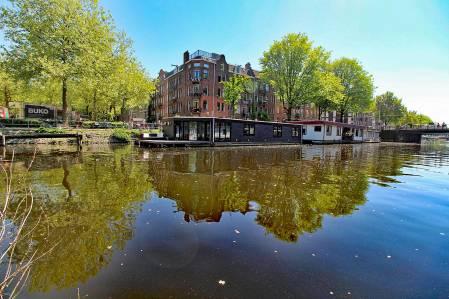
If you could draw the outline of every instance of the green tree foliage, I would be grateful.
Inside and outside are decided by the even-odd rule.
[[[373,95],[373,89],[374,89],[372,76],[364,70],[361,64],[356,60],[343,57],[332,62],[331,67],[333,72],[340,80],[343,87],[342,96],[337,102],[337,110],[340,114],[340,121],[343,121],[343,117],[349,112],[358,112],[366,110],[369,106]]]
[[[431,118],[423,114],[419,114],[418,112],[414,111],[406,111],[405,115],[399,120],[399,124],[404,125],[425,125],[432,124],[433,122]]]
[[[402,99],[395,96],[393,92],[388,91],[383,94],[376,96],[374,100],[374,104],[375,114],[379,119],[381,121],[386,125],[398,124],[401,119],[406,115],[407,111],[406,107],[402,103]]]
[[[329,53],[320,47],[313,47],[313,44],[305,34],[292,34],[285,35],[282,40],[274,42],[268,51],[264,52],[263,56],[260,61],[262,68],[262,77],[274,87],[277,96],[282,102],[287,113],[287,119],[291,121],[292,109],[304,104],[312,102],[316,90],[317,76],[317,72],[326,62],[329,58]]]
[[[98,57],[97,53],[102,53],[103,49],[112,37],[109,19],[108,15],[98,6],[97,1],[89,0],[10,0],[10,5],[2,8],[0,21],[5,30],[5,36],[10,45],[6,53],[8,61],[12,64],[11,68],[21,77],[25,79],[52,79],[58,81],[61,87],[61,97],[64,119],[67,123],[68,117],[67,112],[69,107],[68,96],[68,84],[82,77],[82,75],[88,72]]]
[[[100,116],[104,118],[112,118],[133,108],[142,107],[144,103],[148,103],[150,93],[154,88],[154,84],[132,53],[131,44],[123,33],[115,32],[112,17],[94,0],[9,0],[9,5],[1,6],[0,26],[4,31],[8,46],[4,49],[3,54],[8,76],[27,83],[25,92],[22,96],[22,101],[57,105],[55,94],[60,98],[59,102],[62,106],[65,121],[67,121],[69,105],[79,111],[85,111],[95,120]]]
[[[317,79],[316,90],[314,93],[314,97],[313,102],[318,108],[318,114],[320,119],[323,112],[331,111],[337,108],[343,97],[343,87],[340,82],[340,79],[333,74],[334,73],[327,71],[317,73]]]
[[[233,75],[228,81],[223,82],[224,90],[223,99],[224,97],[224,102],[231,106],[232,116],[233,118],[235,115],[235,111],[240,100],[243,94],[247,91],[248,83],[249,79],[241,75]]]

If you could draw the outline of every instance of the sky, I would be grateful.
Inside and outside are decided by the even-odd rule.
[[[449,123],[449,0],[316,0],[203,0],[188,1],[174,0],[101,0],[101,4],[110,11],[118,29],[124,31],[134,42],[135,54],[154,78],[161,68],[168,70],[172,69],[172,64],[181,64],[184,50],[192,52],[198,49],[226,55],[227,62],[244,65],[247,61],[257,70],[259,59],[275,40],[280,40],[286,33],[299,32],[307,34],[316,46],[320,45],[332,52],[332,59],[344,56],[358,59],[367,71],[373,75],[377,94],[390,90],[400,97],[408,108],[428,115],[436,121]]]
[[[436,121],[449,121],[449,0],[434,1],[428,0],[377,0],[373,1],[353,0],[312,1],[292,0],[212,0],[202,1],[148,0],[144,1],[102,0],[102,4],[110,11],[119,29],[125,31],[134,41],[135,53],[151,75],[155,76],[161,68],[168,70],[175,64],[182,64],[182,53],[186,50],[192,52],[198,49],[225,55],[228,62],[243,65],[248,62],[257,69],[259,59],[274,41],[291,32],[301,32],[307,34],[316,45],[320,45],[332,52],[332,59],[344,56],[358,59],[374,78],[377,94],[392,91],[400,97],[408,108],[429,115]]]

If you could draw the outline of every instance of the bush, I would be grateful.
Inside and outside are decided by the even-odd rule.
[[[4,124],[6,126],[13,126],[28,127],[26,126],[35,127],[39,127],[43,125],[43,123],[41,120],[37,119],[19,119],[11,118],[9,119],[0,119],[0,124]]]
[[[35,132],[35,133],[39,133],[56,134],[63,134],[67,131],[61,128],[56,128],[40,127]]]
[[[116,140],[120,142],[129,143],[131,140],[131,131],[121,128],[116,128],[118,129],[114,129],[113,134],[110,136]]]

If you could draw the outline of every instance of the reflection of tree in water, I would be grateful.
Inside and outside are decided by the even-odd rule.
[[[400,153],[397,148],[389,148],[386,152],[378,147],[346,146],[326,147],[297,149],[293,148],[248,150],[244,149],[215,151],[203,150],[172,153],[164,153],[157,163],[151,162],[150,172],[156,189],[160,195],[175,200],[179,211],[185,212],[185,221],[220,221],[223,211],[236,211],[244,213],[250,210],[249,201],[256,201],[260,207],[255,221],[277,237],[286,241],[297,241],[299,236],[306,232],[312,232],[321,227],[323,216],[327,214],[335,216],[351,214],[357,206],[366,202],[365,194],[368,188],[368,177],[375,177],[385,182],[389,175],[396,175],[406,160],[412,158],[406,153]]]
[[[132,227],[144,196],[153,186],[160,195],[175,200],[179,211],[184,212],[186,221],[220,221],[223,211],[246,213],[251,210],[250,201],[257,202],[258,212],[255,221],[279,239],[295,242],[303,232],[312,232],[321,227],[324,214],[337,216],[349,214],[366,201],[365,196],[368,186],[368,177],[387,183],[391,176],[401,174],[400,169],[406,162],[415,159],[414,150],[395,147],[331,146],[327,147],[283,148],[244,148],[234,149],[149,152],[149,163],[134,162],[130,148],[116,150],[112,153],[78,154],[47,156],[37,156],[30,177],[36,198],[36,210],[28,225],[32,226],[37,223],[41,208],[47,217],[43,218],[32,236],[36,248],[43,252],[58,243],[58,248],[35,264],[31,272],[30,289],[40,291],[70,287],[97,274],[101,268],[109,263],[112,253],[110,245],[121,249],[132,236]],[[18,171],[28,165],[26,161],[15,165]]]
[[[114,151],[114,156],[98,155],[90,155],[84,158],[84,164],[72,164],[56,161],[52,161],[51,157],[47,157],[48,165],[60,166],[60,168],[48,168],[32,172],[32,182],[36,182],[34,186],[36,201],[36,209],[28,224],[32,228],[39,220],[40,210],[44,211],[45,217],[41,219],[33,236],[35,247],[43,253],[56,244],[59,244],[51,253],[45,256],[33,266],[29,282],[29,290],[34,291],[45,291],[55,288],[59,289],[73,286],[80,282],[84,282],[90,277],[96,275],[101,268],[110,262],[112,254],[111,246],[123,248],[125,244],[132,236],[132,227],[136,216],[140,208],[139,203],[143,201],[145,192],[149,191],[151,185],[141,164],[130,161],[130,151]],[[66,200],[71,192],[70,201]]]

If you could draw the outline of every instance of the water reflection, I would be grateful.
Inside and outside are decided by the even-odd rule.
[[[38,225],[33,234],[34,245],[39,252],[46,252],[57,243],[57,248],[39,260],[33,267],[29,281],[29,291],[45,291],[71,287],[97,274],[101,268],[108,264],[112,255],[112,248],[123,248],[127,240],[132,238],[134,220],[139,211],[139,205],[144,199],[144,194],[152,188],[149,179],[141,165],[129,160],[132,148],[117,149],[109,154],[96,154],[74,153],[66,155],[36,156],[28,180],[32,184],[35,198],[35,209],[28,222],[28,229]],[[18,156],[15,172],[24,172],[32,160],[30,156],[22,157]],[[19,243],[19,252],[27,249],[21,248]],[[40,217],[43,210],[45,217]]]
[[[55,244],[59,244],[54,251],[37,262],[32,269],[28,287],[30,292],[69,288],[88,281],[111,261],[114,250],[123,249],[126,243],[133,238],[134,224],[143,204],[154,190],[159,196],[174,201],[176,211],[183,214],[184,222],[220,222],[224,213],[231,212],[244,214],[256,210],[255,222],[278,239],[287,242],[300,242],[302,234],[313,232],[322,227],[324,217],[328,215],[336,217],[351,214],[367,201],[366,195],[371,182],[387,187],[399,182],[397,177],[404,174],[403,167],[407,165],[425,163],[414,146],[405,147],[370,145],[347,146],[211,149],[172,151],[154,151],[140,150],[129,147],[86,152],[38,154],[28,175],[36,197],[36,211],[27,224],[31,227],[37,225],[38,229],[32,236],[36,248],[43,253]],[[15,171],[24,172],[30,165],[31,155],[18,155]],[[44,211],[45,217],[40,219],[40,211]]]

